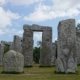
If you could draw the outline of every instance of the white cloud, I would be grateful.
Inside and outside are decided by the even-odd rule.
[[[8,0],[6,1],[13,3],[11,4],[20,5],[28,5],[36,3],[41,1],[43,0]]]
[[[5,31],[8,27],[12,25],[12,21],[20,18],[20,16],[16,13],[14,13],[8,10],[7,11],[5,10],[1,7],[0,8],[0,34],[3,34],[7,31]]]
[[[43,21],[53,19],[60,17],[74,17],[79,15],[80,13],[80,0],[75,1],[77,0],[51,0],[53,1],[53,5],[49,6],[42,3],[41,5],[41,3],[37,6],[33,12],[28,15],[24,17],[24,20],[31,21]]]
[[[1,6],[5,4],[9,3],[20,6],[21,5],[26,5],[24,6],[30,5],[35,3],[39,3],[44,0],[0,0],[0,6]]]
[[[7,10],[3,8],[5,4],[7,4],[7,3],[9,0],[0,0],[0,35],[5,35],[5,34],[8,34],[13,31],[13,29],[10,29],[10,26],[12,26],[12,23],[15,20],[19,19],[21,16],[18,13],[15,13],[9,10]],[[18,34],[18,32],[20,33],[19,31],[16,31],[17,34]],[[10,1],[11,1],[11,0]]]
[[[0,0],[0,6],[4,5],[5,4],[5,0]]]
[[[38,8],[37,6],[36,8],[33,13],[32,12],[29,16],[25,16],[24,19],[27,20],[32,21],[30,20],[34,21],[32,20],[37,21],[43,21],[47,19],[52,17],[54,13],[55,12],[48,12],[50,8],[50,7],[43,5],[39,4]]]
[[[5,33],[1,28],[0,33],[0,35],[6,34]]]
[[[15,35],[19,35],[21,38],[23,35],[23,30],[19,30],[12,28],[8,28],[4,29],[1,29],[0,31],[0,35],[4,35],[3,36],[7,35],[11,37],[13,37]]]
[[[16,13],[14,13],[8,10],[9,11],[5,11],[1,6],[0,9],[0,28],[4,28],[10,25],[11,25],[13,19],[14,20],[19,19],[21,17]]]
[[[7,12],[8,17],[14,20],[19,19],[21,17],[18,13],[14,13],[9,10]]]
[[[10,36],[18,35],[22,37],[23,33],[23,30],[18,30],[13,28],[11,29],[7,29],[7,34],[12,35]],[[10,32],[8,31],[11,30]]]

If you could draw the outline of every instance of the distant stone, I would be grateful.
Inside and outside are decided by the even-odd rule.
[[[13,47],[15,49],[12,49],[18,52],[22,53],[22,38],[16,35],[14,36]]]
[[[3,61],[3,72],[8,73],[22,73],[23,72],[24,62],[24,58],[22,54],[14,51],[12,50],[8,51],[8,52],[4,54]]]
[[[1,67],[3,63],[3,59],[4,51],[4,46],[1,42],[0,44],[0,65]]]

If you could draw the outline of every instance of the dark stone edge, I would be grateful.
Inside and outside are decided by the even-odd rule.
[[[41,66],[41,65],[38,67],[55,67],[53,66]]]
[[[32,66],[24,66],[24,68],[32,68],[34,66],[30,65]]]
[[[24,72],[25,71],[21,72],[14,72],[16,71],[8,72],[2,71],[1,74],[23,74]]]
[[[66,73],[64,72],[58,72],[56,71],[53,73],[58,74],[79,74],[79,72],[77,70],[75,73],[71,72]]]

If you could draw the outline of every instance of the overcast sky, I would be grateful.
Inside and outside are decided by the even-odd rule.
[[[37,24],[45,26],[49,26],[52,27],[53,31],[53,40],[54,42],[57,38],[57,26],[59,22],[60,21],[64,19],[72,18],[76,19],[77,24],[79,21],[80,23],[80,0],[0,0],[0,40],[11,41],[12,41],[13,37],[13,35],[17,35],[22,36],[23,32],[23,25],[26,24]],[[41,40],[41,33],[35,33],[34,35],[34,39],[35,41],[40,40]]]

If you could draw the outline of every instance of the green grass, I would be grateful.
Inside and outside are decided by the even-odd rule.
[[[2,70],[1,66],[0,69],[0,80],[80,80],[80,65],[78,68],[78,74],[56,74],[54,73],[55,69],[55,67],[41,67],[33,66],[35,67],[28,68],[24,68],[24,74],[1,74]]]

